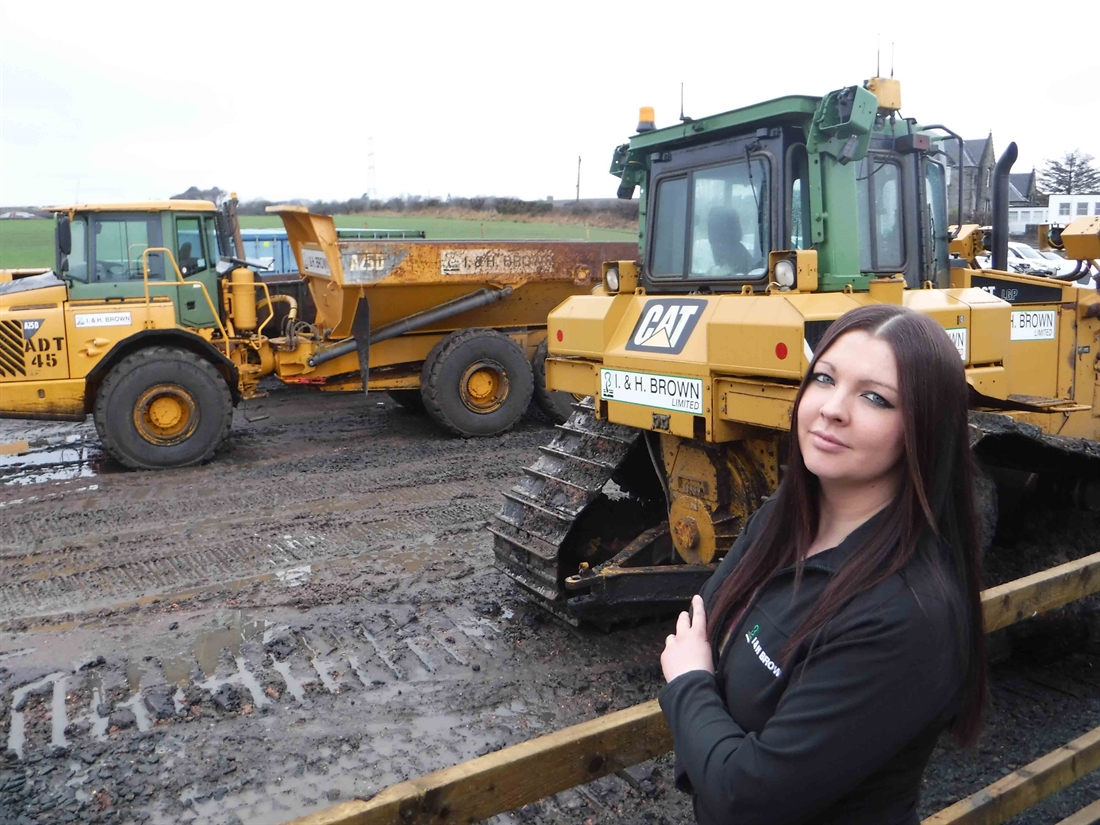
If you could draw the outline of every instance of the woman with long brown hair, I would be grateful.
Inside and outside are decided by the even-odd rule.
[[[828,327],[795,400],[787,470],[776,494],[752,516],[688,613],[682,613],[660,659],[667,682],[659,698],[675,740],[677,786],[693,792],[696,820],[701,823],[826,823],[916,825],[920,780],[940,733],[948,729],[965,745],[976,742],[984,708],[986,662],[980,600],[980,556],[972,489],[974,473],[968,444],[966,383],[962,361],[944,329],[930,318],[896,306],[872,305],[850,311]]]

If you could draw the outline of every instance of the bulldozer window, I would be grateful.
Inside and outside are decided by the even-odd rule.
[[[653,277],[673,279],[759,279],[766,271],[770,234],[770,185],[767,161],[755,158],[750,162],[743,161],[694,170],[686,176],[659,181],[655,202],[654,236],[650,270]],[[688,244],[688,226],[692,232]]]
[[[147,248],[160,246],[157,217],[142,216],[129,218],[97,217],[95,221],[94,250],[94,270],[91,277],[93,282],[115,282],[143,279],[143,253]],[[150,278],[164,280],[164,265],[160,254],[151,254],[149,258]]]
[[[901,172],[899,164],[875,155],[868,155],[861,162],[857,179],[857,201],[861,271],[901,271],[905,261],[902,217]]]
[[[767,164],[756,158],[749,163],[742,162],[696,171],[693,176],[692,224],[693,228],[690,276],[702,278],[759,278],[766,269],[770,233]]]
[[[810,229],[810,214],[808,170],[808,157],[804,144],[795,144],[789,153],[790,163],[788,174],[791,185],[787,207],[788,239],[790,249],[807,249],[811,248]]]
[[[687,209],[687,178],[663,179],[657,187],[654,239],[651,269],[653,275],[659,277],[683,277],[685,246],[685,220]]]
[[[948,229],[945,174],[944,168],[940,163],[925,159],[925,195],[928,218],[927,237],[926,243],[931,252],[929,256],[931,270],[926,277],[941,288],[949,286],[949,240]]]
[[[176,231],[178,248],[177,253],[177,260],[182,276],[187,277],[207,269],[207,258],[204,254],[203,245],[203,235],[201,229],[200,219],[196,217],[176,218]]]

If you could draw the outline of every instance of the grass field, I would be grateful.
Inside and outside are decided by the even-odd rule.
[[[504,221],[484,221],[407,217],[372,217],[360,215],[334,216],[337,227],[362,228],[366,223],[370,228],[389,229],[423,229],[429,239],[584,239],[596,241],[618,241],[631,240],[637,237],[635,231],[587,227],[574,225]],[[0,268],[53,267],[53,222],[49,220],[0,220]],[[241,216],[242,228],[266,228],[283,226],[278,216]]]

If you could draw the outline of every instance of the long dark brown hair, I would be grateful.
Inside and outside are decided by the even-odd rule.
[[[818,478],[805,467],[797,435],[797,411],[820,357],[844,334],[860,329],[886,342],[892,350],[898,370],[898,397],[904,432],[901,480],[897,494],[874,528],[844,561],[779,655],[786,661],[855,595],[871,589],[916,560],[929,563],[949,602],[957,607],[958,646],[963,682],[962,708],[950,730],[964,744],[974,744],[980,730],[986,695],[986,652],[980,596],[980,549],[973,494],[974,467],[968,440],[968,395],[964,368],[958,352],[943,327],[928,317],[894,305],[870,305],[850,311],[831,324],[822,338],[794,402],[787,471],[773,499],[773,507],[737,566],[716,591],[709,610],[711,639],[716,651],[733,618],[742,615],[761,586],[780,568],[796,566],[796,588],[805,558],[820,523]]]

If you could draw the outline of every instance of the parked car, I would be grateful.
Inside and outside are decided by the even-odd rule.
[[[1078,266],[1077,262],[1073,260],[1068,260],[1055,252],[1047,250],[1038,252],[1041,256],[1058,268],[1056,274],[1060,276],[1072,273]]]
[[[1040,254],[1037,250],[1024,243],[1010,241],[1008,245],[1010,264],[1014,263],[1017,268],[1013,271],[1024,272],[1028,274],[1048,276],[1058,274],[1058,267]]]

